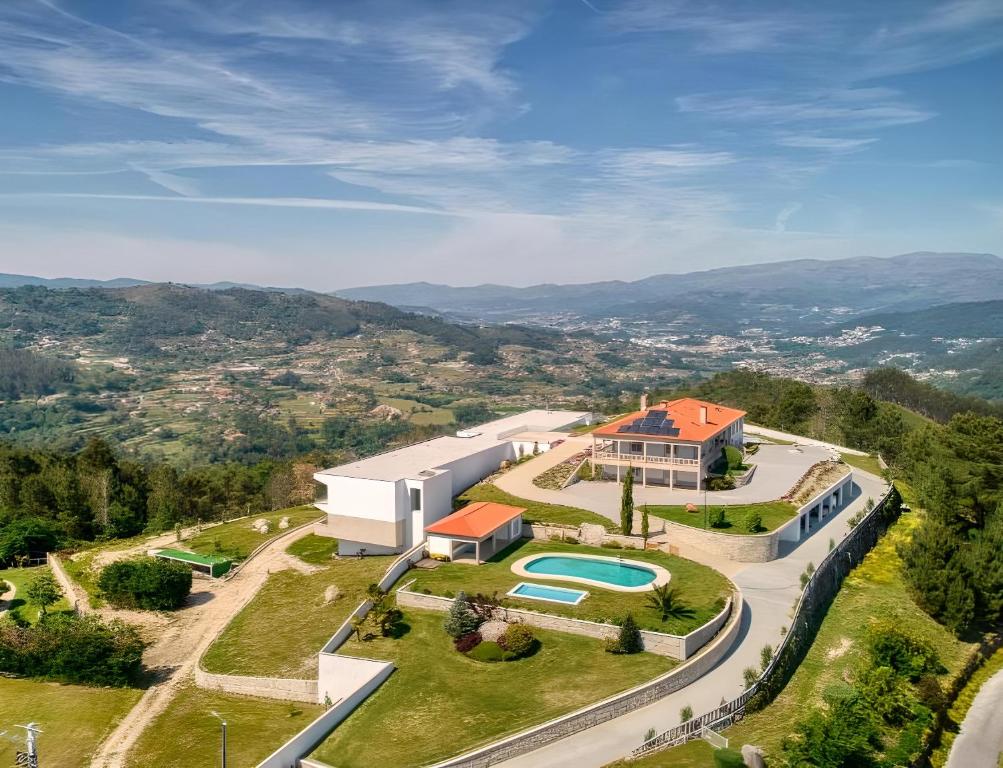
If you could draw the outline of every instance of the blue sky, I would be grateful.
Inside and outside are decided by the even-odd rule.
[[[0,271],[109,278],[119,276],[186,282],[233,280],[328,290],[360,284],[425,280],[455,284],[577,282],[807,257],[885,256],[916,250],[1003,252],[1003,4],[997,0],[808,3],[561,0],[530,2],[273,2],[4,0],[0,10]]]

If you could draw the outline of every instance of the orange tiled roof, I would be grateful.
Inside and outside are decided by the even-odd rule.
[[[448,516],[426,527],[426,533],[448,536],[456,536],[479,539],[489,535],[496,530],[525,512],[526,509],[494,502],[473,502]]]
[[[594,430],[594,435],[635,441],[692,442],[701,442],[713,436],[747,414],[746,412],[693,398],[682,398],[672,401],[665,401],[650,406],[645,410],[632,413]],[[619,427],[644,417],[651,410],[667,410],[667,418],[673,420],[673,426],[679,429],[679,435],[674,437],[617,432]],[[700,423],[700,406],[707,407],[707,423]]]

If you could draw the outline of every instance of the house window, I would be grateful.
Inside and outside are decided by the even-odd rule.
[[[411,511],[421,510],[421,489],[417,488],[412,488],[410,491]]]
[[[643,449],[643,444],[639,442],[635,442],[630,444],[630,453],[642,453]]]

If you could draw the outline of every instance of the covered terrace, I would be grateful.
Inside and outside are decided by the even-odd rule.
[[[433,557],[447,557],[452,561],[479,564],[522,536],[522,516],[526,509],[494,502],[474,502],[425,528],[429,553]]]

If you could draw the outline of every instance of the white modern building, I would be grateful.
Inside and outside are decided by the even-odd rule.
[[[457,432],[454,436],[440,437],[318,472],[313,477],[326,487],[326,497],[315,504],[327,514],[326,526],[319,527],[322,532],[339,540],[339,555],[351,555],[363,550],[370,554],[386,554],[404,551],[425,539],[425,528],[451,513],[453,497],[500,468],[502,462],[548,450],[552,444],[566,437],[566,430],[576,425],[590,423],[591,414],[586,412],[543,410],[532,410]]]

